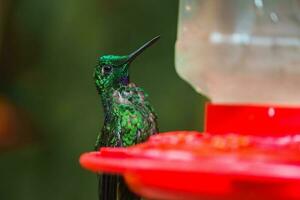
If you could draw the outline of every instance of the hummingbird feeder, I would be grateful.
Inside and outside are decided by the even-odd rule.
[[[229,200],[256,200],[271,199],[275,200],[300,199],[300,93],[299,89],[300,77],[300,1],[296,0],[283,1],[261,0],[180,0],[179,22],[176,46],[176,69],[179,75],[194,87],[196,91],[209,97],[212,101],[206,105],[205,126],[203,133],[192,131],[175,131],[151,136],[147,142],[126,148],[103,148],[95,152],[84,153],[80,158],[80,162],[83,167],[94,172],[114,173],[123,175],[131,190],[147,199],[172,200],[210,200],[214,199]]]

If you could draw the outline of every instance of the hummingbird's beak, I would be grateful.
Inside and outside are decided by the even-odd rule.
[[[143,45],[138,49],[129,55],[129,57],[126,61],[125,63],[129,63],[128,64],[130,63],[138,56],[146,49],[155,43],[160,37],[161,36],[157,36],[155,37]]]

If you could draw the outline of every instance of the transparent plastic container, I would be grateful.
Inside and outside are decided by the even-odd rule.
[[[271,0],[180,0],[179,22],[176,46],[176,70],[181,77],[188,82],[200,93],[209,97],[213,103],[277,104],[282,105],[300,105],[300,0],[287,0],[283,1]]]

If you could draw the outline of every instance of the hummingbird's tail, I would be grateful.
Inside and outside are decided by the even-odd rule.
[[[124,181],[123,177],[116,175],[106,174],[102,174],[98,176],[99,180],[98,190],[99,200],[140,200],[140,197],[139,197],[130,191]]]
[[[98,192],[99,200],[116,200],[117,198],[118,177],[114,176],[116,175],[105,174],[101,174],[98,178]]]

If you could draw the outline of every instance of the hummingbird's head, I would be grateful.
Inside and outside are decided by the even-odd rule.
[[[116,89],[124,85],[128,85],[129,83],[129,67],[132,61],[139,55],[148,47],[150,46],[158,40],[160,36],[157,36],[151,40],[146,43],[141,47],[129,55],[125,56],[111,55],[106,55],[102,56],[98,59],[98,63],[95,69],[94,76],[96,84],[97,90],[100,92],[113,88]]]

